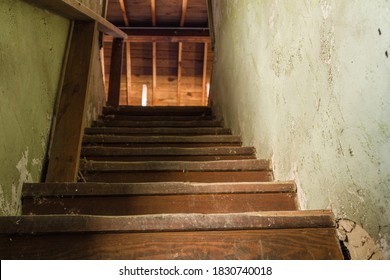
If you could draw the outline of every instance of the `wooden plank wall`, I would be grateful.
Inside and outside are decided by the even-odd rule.
[[[204,43],[183,43],[182,52],[182,64],[180,94],[182,106],[193,106],[202,105],[202,87],[203,69],[204,47]],[[178,43],[157,43],[157,78],[156,93],[154,97],[154,106],[173,106],[177,105],[178,55]],[[131,91],[128,105],[141,105],[142,86],[146,84],[148,93],[148,105],[151,105],[152,89],[152,43],[131,43]],[[124,64],[122,68],[121,83],[120,105],[127,105],[127,99],[126,52],[124,52],[123,57]],[[108,88],[110,69],[111,51],[112,47],[110,42],[104,42],[104,48],[105,62],[106,88]],[[208,44],[207,67],[207,74],[205,78],[209,84],[212,67],[213,55],[210,44]]]

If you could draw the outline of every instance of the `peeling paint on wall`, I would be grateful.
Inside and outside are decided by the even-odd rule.
[[[0,208],[5,215],[16,215],[20,214],[21,206],[21,196],[23,183],[28,182],[32,182],[33,180],[31,175],[28,169],[28,162],[29,150],[27,149],[23,154],[21,158],[15,167],[18,171],[19,175],[18,182],[12,184],[11,189],[11,197],[7,199],[2,186],[0,184]]]

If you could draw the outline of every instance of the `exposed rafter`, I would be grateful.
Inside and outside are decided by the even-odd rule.
[[[126,7],[124,1],[125,0],[119,0],[119,2],[123,18],[125,25],[125,26],[129,26],[129,22],[127,14]]]
[[[155,0],[151,0],[151,8],[152,22],[152,26],[155,27],[156,25],[156,4]]]
[[[185,22],[186,15],[187,9],[187,0],[182,0],[182,9],[180,21],[180,27],[183,27]]]

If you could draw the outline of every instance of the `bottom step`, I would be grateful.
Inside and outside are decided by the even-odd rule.
[[[174,214],[115,217],[64,215],[0,217],[0,259],[7,259],[343,259],[337,238],[333,214],[328,211],[279,211],[273,212],[227,214]]]

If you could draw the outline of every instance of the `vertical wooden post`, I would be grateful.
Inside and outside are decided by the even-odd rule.
[[[153,56],[152,66],[153,70],[152,83],[152,103],[151,101],[152,107],[154,104],[154,98],[156,97],[156,93],[157,75],[157,70],[156,59],[157,61],[156,52],[156,42],[153,42],[153,50],[152,58]]]
[[[182,42],[179,42],[178,45],[178,70],[177,87],[177,105],[180,106],[181,104],[181,75],[182,53]]]
[[[127,105],[130,105],[131,101],[131,92],[132,88],[131,79],[131,47],[130,42],[126,42],[126,72],[127,90]]]
[[[52,142],[51,150],[50,148],[48,170],[46,176],[46,182],[74,182],[77,178],[82,139],[83,135],[86,104],[88,98],[89,84],[91,73],[91,67],[94,54],[94,48],[97,41],[97,24],[94,22],[89,22],[75,21],[71,40],[69,54],[66,66],[63,85],[61,90],[59,104]]]
[[[203,67],[203,71],[202,88],[202,106],[208,105],[206,103],[206,91],[207,73],[207,61],[208,47],[208,43],[204,43],[204,52]]]
[[[111,63],[110,70],[109,87],[108,94],[108,98],[107,105],[115,107],[119,106],[120,96],[120,89],[122,69],[123,47],[123,38],[114,38],[112,45]]]

